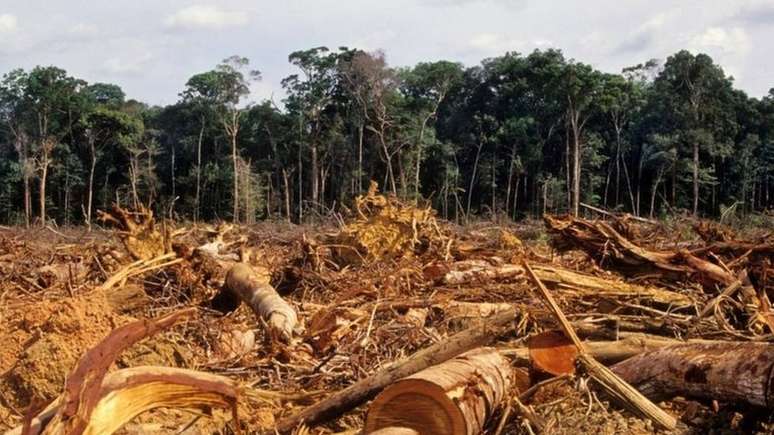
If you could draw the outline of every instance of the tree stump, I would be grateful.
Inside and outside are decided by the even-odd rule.
[[[506,359],[493,348],[477,348],[439,365],[431,367],[396,382],[384,390],[373,402],[368,413],[365,426],[366,433],[393,426],[414,429],[423,434],[477,434],[481,432],[487,419],[491,416],[510,388],[513,381],[512,369]]]

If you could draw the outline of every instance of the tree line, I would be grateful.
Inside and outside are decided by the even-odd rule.
[[[284,101],[249,102],[251,82],[262,79],[246,58],[235,56],[181,84],[178,102],[160,108],[127,98],[119,85],[86,82],[55,66],[17,69],[4,74],[0,83],[0,221],[9,224],[57,223],[92,225],[96,209],[117,205],[149,207],[166,216],[194,220],[226,219],[247,223],[266,218],[300,222],[322,216],[346,206],[375,179],[384,190],[406,199],[429,202],[446,218],[462,222],[476,215],[518,218],[549,212],[578,213],[582,203],[648,216],[684,212],[712,217],[732,209],[745,214],[771,207],[774,172],[774,89],[761,99],[746,96],[708,55],[679,51],[662,62],[652,60],[611,75],[564,56],[560,50],[537,50],[527,55],[511,52],[470,67],[451,61],[422,62],[410,67],[390,68],[382,52],[320,47],[290,53],[289,61],[298,71],[282,80]]]

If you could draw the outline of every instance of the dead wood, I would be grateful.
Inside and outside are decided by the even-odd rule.
[[[91,415],[102,396],[101,391],[102,381],[111,365],[122,351],[137,342],[190,317],[195,313],[195,309],[185,309],[154,320],[141,320],[130,323],[114,330],[101,342],[86,353],[79,361],[76,367],[67,379],[63,396],[61,408],[53,418],[51,425],[59,431],[53,433],[76,434],[83,433],[89,424]]]
[[[371,435],[420,435],[420,432],[411,428],[391,426],[392,427],[387,427],[371,432],[365,432],[366,434]]]
[[[583,297],[591,296],[598,297],[639,297],[661,304],[677,307],[692,306],[694,302],[689,296],[661,288],[628,283],[619,279],[607,278],[572,271],[564,268],[544,265],[535,265],[532,270],[541,280],[562,294]],[[513,279],[522,280],[527,279],[522,266],[513,264],[507,264],[495,266],[483,261],[472,262],[466,261],[448,265],[434,264],[425,270],[425,276],[439,276],[438,282],[448,285],[459,285],[471,283],[480,283]]]
[[[575,345],[579,353],[578,360],[589,374],[608,394],[617,399],[623,404],[639,414],[652,420],[663,428],[670,430],[674,429],[677,423],[676,419],[651,402],[635,389],[618,377],[612,372],[593,358],[585,349],[579,338],[548,290],[534,273],[527,262],[523,264],[528,276],[535,282],[540,294],[555,316],[565,334]]]
[[[88,419],[82,428],[71,428],[66,421],[58,418],[62,411],[61,400],[56,401],[33,419],[26,431],[20,427],[8,432],[6,435],[69,434],[111,434],[140,414],[149,410],[162,407],[189,409],[196,409],[206,413],[213,407],[235,409],[241,389],[233,380],[217,375],[185,369],[162,367],[142,366],[118,370],[104,377],[99,392],[99,399],[93,408]]]
[[[266,322],[272,334],[286,341],[291,339],[298,324],[298,320],[296,312],[276,291],[269,283],[270,276],[266,270],[257,270],[244,263],[238,263],[229,270],[226,279],[225,288],[237,296],[252,309],[254,313]]]
[[[148,260],[162,255],[171,251],[171,240],[157,229],[153,216],[153,211],[141,205],[137,211],[128,211],[114,204],[110,211],[98,211],[98,219],[104,223],[112,225],[118,230],[118,234],[128,252],[137,260]]]
[[[612,371],[636,387],[644,394],[654,400],[662,400],[678,395],[691,397],[749,404],[774,409],[772,376],[774,365],[774,345],[767,343],[743,342],[716,342],[714,343],[696,343],[672,345],[638,355],[613,366]]]
[[[512,383],[511,366],[494,348],[479,348],[467,352],[441,364],[433,366],[393,383],[378,395],[370,406],[365,425],[365,432],[369,432],[392,426],[408,427],[424,433],[445,434],[478,434],[504,398]]]
[[[695,280],[707,286],[718,284],[725,287],[734,281],[734,276],[720,266],[695,256],[686,250],[676,252],[660,251],[652,251],[641,247],[627,239],[605,222],[601,221],[589,221],[569,216],[555,217],[546,214],[544,220],[550,233],[554,235],[551,243],[560,250],[581,249],[600,263],[609,262],[623,273],[631,275],[646,274],[660,274],[670,279]]]
[[[405,359],[395,362],[318,403],[279,421],[277,427],[280,432],[289,432],[302,423],[308,426],[313,426],[321,422],[335,417],[367,401],[388,385],[402,378],[409,376],[426,368],[443,362],[475,348],[487,345],[509,328],[518,315],[515,309],[481,320],[478,324],[420,351]]]

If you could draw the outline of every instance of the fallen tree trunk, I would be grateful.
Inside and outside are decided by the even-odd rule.
[[[543,217],[549,232],[554,235],[552,243],[558,250],[579,249],[584,251],[599,262],[609,261],[619,270],[627,274],[657,273],[672,278],[688,280],[696,278],[705,286],[719,284],[726,287],[736,279],[733,275],[719,266],[696,256],[685,250],[675,252],[667,251],[652,251],[639,246],[624,237],[607,223],[602,221],[589,221],[571,216],[557,217],[547,215]]]
[[[268,274],[259,274],[248,265],[244,263],[238,263],[229,270],[226,278],[225,287],[250,307],[252,311],[267,323],[272,334],[279,335],[284,341],[289,341],[292,337],[298,321],[296,312],[276,291],[269,283]]]
[[[508,361],[493,348],[479,348],[467,352],[453,359],[429,368],[393,383],[378,395],[371,405],[366,420],[365,433],[392,426],[408,427],[424,433],[445,434],[479,434],[487,420],[502,401],[511,386],[512,380],[511,368]]]
[[[718,342],[714,343],[683,344],[669,346],[637,355],[613,366],[612,371],[631,384],[648,397],[654,400],[664,400],[677,395],[697,398],[714,399],[722,401],[745,403],[765,407],[770,409],[774,408],[774,371],[774,345],[767,343],[741,342]]]
[[[662,304],[676,306],[689,306],[694,305],[692,299],[686,295],[665,289],[628,283],[621,280],[600,277],[576,272],[562,268],[541,265],[537,265],[533,267],[536,276],[549,286],[562,293],[580,297],[591,296],[600,297],[604,296],[617,297],[641,297]],[[520,280],[526,279],[523,267],[519,265],[507,264],[496,266],[484,263],[471,265],[469,261],[447,265],[443,271],[442,266],[437,264],[433,265],[433,273],[440,274],[440,282],[446,285],[458,285],[474,282],[486,282],[516,278]]]
[[[443,362],[475,348],[487,345],[509,328],[518,315],[514,309],[481,320],[480,323],[418,352],[411,356],[392,364],[315,404],[278,422],[277,428],[281,433],[289,432],[302,423],[310,427],[328,419],[333,418],[367,401],[388,385],[402,378],[409,376],[426,368]]]

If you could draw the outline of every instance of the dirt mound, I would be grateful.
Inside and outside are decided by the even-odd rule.
[[[118,325],[127,322],[128,318],[114,313],[103,296],[94,294],[55,301],[43,301],[9,310],[7,326],[0,334],[0,341],[4,343],[0,356],[0,368],[3,372],[0,380],[2,400],[20,409],[28,405],[33,398],[52,399],[58,395],[67,375],[82,354]]]

